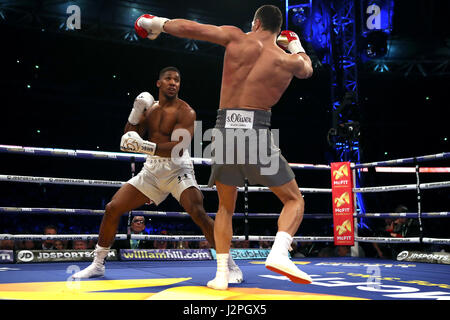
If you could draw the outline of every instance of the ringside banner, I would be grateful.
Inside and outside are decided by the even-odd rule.
[[[13,250],[0,250],[0,263],[13,263],[14,261],[14,254]]]
[[[398,254],[397,259],[399,261],[419,262],[430,263],[446,264],[450,264],[450,253],[444,252],[430,252],[408,251],[403,251]]]
[[[53,262],[59,262],[82,261],[93,261],[94,256],[93,254],[93,250],[20,250],[16,252],[16,263],[30,263]],[[108,254],[107,259],[108,261],[113,260],[118,260],[117,251],[113,248]]]
[[[334,245],[354,245],[354,230],[353,217],[354,209],[352,187],[353,189],[353,182],[350,165],[350,162],[337,162],[331,164],[332,197],[333,205]]]
[[[247,248],[230,248],[230,253],[232,257],[234,260],[257,259],[266,259],[269,253],[270,253],[270,249]],[[212,255],[213,255],[213,259],[216,259],[216,251],[213,249],[211,249]],[[289,256],[290,258],[290,253]]]
[[[212,260],[211,253],[209,249],[120,249],[120,257],[122,261],[157,261],[180,260]]]

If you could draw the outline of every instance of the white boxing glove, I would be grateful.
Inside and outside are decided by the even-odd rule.
[[[139,17],[136,21],[134,27],[137,34],[142,38],[148,38],[152,40],[156,39],[163,30],[164,24],[170,19],[158,17],[148,14],[144,14]]]
[[[123,135],[121,139],[120,148],[122,151],[139,153],[143,153],[151,155],[154,155],[156,150],[157,144],[150,141],[143,140],[136,131],[128,131]]]
[[[128,118],[128,122],[133,125],[137,125],[139,122],[146,109],[151,107],[152,106],[154,102],[154,98],[150,93],[146,92],[141,92],[136,98],[133,104],[133,107],[131,112]]]

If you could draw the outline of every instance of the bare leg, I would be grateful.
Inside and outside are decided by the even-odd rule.
[[[270,270],[286,276],[295,283],[308,284],[312,282],[311,278],[305,273],[298,269],[294,263],[289,259],[288,252],[294,236],[298,229],[303,218],[304,208],[304,200],[294,179],[284,185],[270,188],[277,196],[284,205],[278,220],[278,230],[270,253],[266,260],[265,267]]]
[[[201,193],[198,189],[194,187],[190,187],[182,192],[180,199],[180,203],[193,220],[200,228],[211,246],[211,247],[215,248],[214,231],[214,220],[206,214],[203,204],[203,198]]]
[[[270,188],[273,193],[277,196],[284,205],[278,220],[278,231],[282,231],[286,232],[292,236],[296,233],[302,221],[304,212],[304,208],[305,204],[295,179],[281,186],[273,187]]]
[[[99,239],[94,252],[94,259],[91,265],[71,276],[74,278],[89,278],[103,276],[105,272],[104,262],[111,246],[113,244],[120,220],[120,217],[126,212],[134,209],[144,204],[150,200],[134,187],[130,184],[125,184],[118,190],[111,200],[106,206],[99,233]]]
[[[214,225],[214,234],[216,247],[217,270],[215,278],[207,283],[207,286],[214,289],[224,290],[228,288],[228,284],[230,279],[230,271],[229,264],[230,256],[229,251],[233,233],[232,226],[232,217],[234,213],[237,194],[237,188],[234,186],[230,186],[222,184],[216,180],[216,184],[219,200],[219,206]],[[239,269],[240,274],[242,274]]]
[[[230,246],[233,233],[232,226],[232,217],[234,213],[237,196],[237,188],[233,186],[226,185],[216,181],[216,185],[219,199],[219,206],[217,214],[215,220],[214,229],[214,233],[217,253],[229,253]]]
[[[143,205],[149,201],[148,197],[146,196],[133,186],[130,184],[126,183],[119,189],[105,208],[105,213],[102,220],[99,233],[98,245],[102,247],[109,247],[113,244],[120,220],[121,217],[124,213],[134,209]]]
[[[214,236],[214,220],[207,215],[204,208],[203,203],[203,198],[201,193],[198,189],[194,187],[190,187],[182,192],[180,199],[180,203],[183,207],[190,215],[193,220],[201,229],[206,238],[212,247],[216,248]],[[230,255],[228,258],[228,264],[229,274],[228,283],[240,283],[244,281],[242,272],[233,260]]]

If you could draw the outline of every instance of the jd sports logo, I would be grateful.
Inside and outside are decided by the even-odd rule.
[[[17,256],[19,260],[24,262],[28,262],[33,260],[34,256],[33,252],[32,252],[28,250],[21,250],[23,251],[19,251],[18,256]]]
[[[403,251],[399,253],[397,257],[397,260],[400,261],[401,261],[407,258],[409,253],[407,252],[409,251]]]

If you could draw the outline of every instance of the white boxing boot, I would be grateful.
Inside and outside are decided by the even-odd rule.
[[[80,279],[87,278],[91,278],[104,276],[105,272],[105,265],[104,267],[105,260],[109,252],[109,248],[100,247],[97,243],[94,253],[94,259],[92,263],[86,268],[72,275],[72,278]]]
[[[272,271],[288,277],[292,282],[302,284],[308,284],[312,283],[312,279],[305,273],[298,269],[296,265],[289,259],[288,252],[293,239],[288,233],[280,231],[282,232],[277,232],[275,240],[271,250],[266,260],[265,265],[266,268]]]
[[[207,286],[210,288],[220,290],[225,290],[228,288],[229,276],[228,262],[229,258],[229,254],[216,254],[217,264],[217,266],[216,277],[212,280],[207,283]]]
[[[243,274],[241,270],[234,261],[231,256],[231,254],[230,253],[228,261],[229,277],[228,283],[231,284],[238,284],[243,282],[244,281],[243,276]]]

